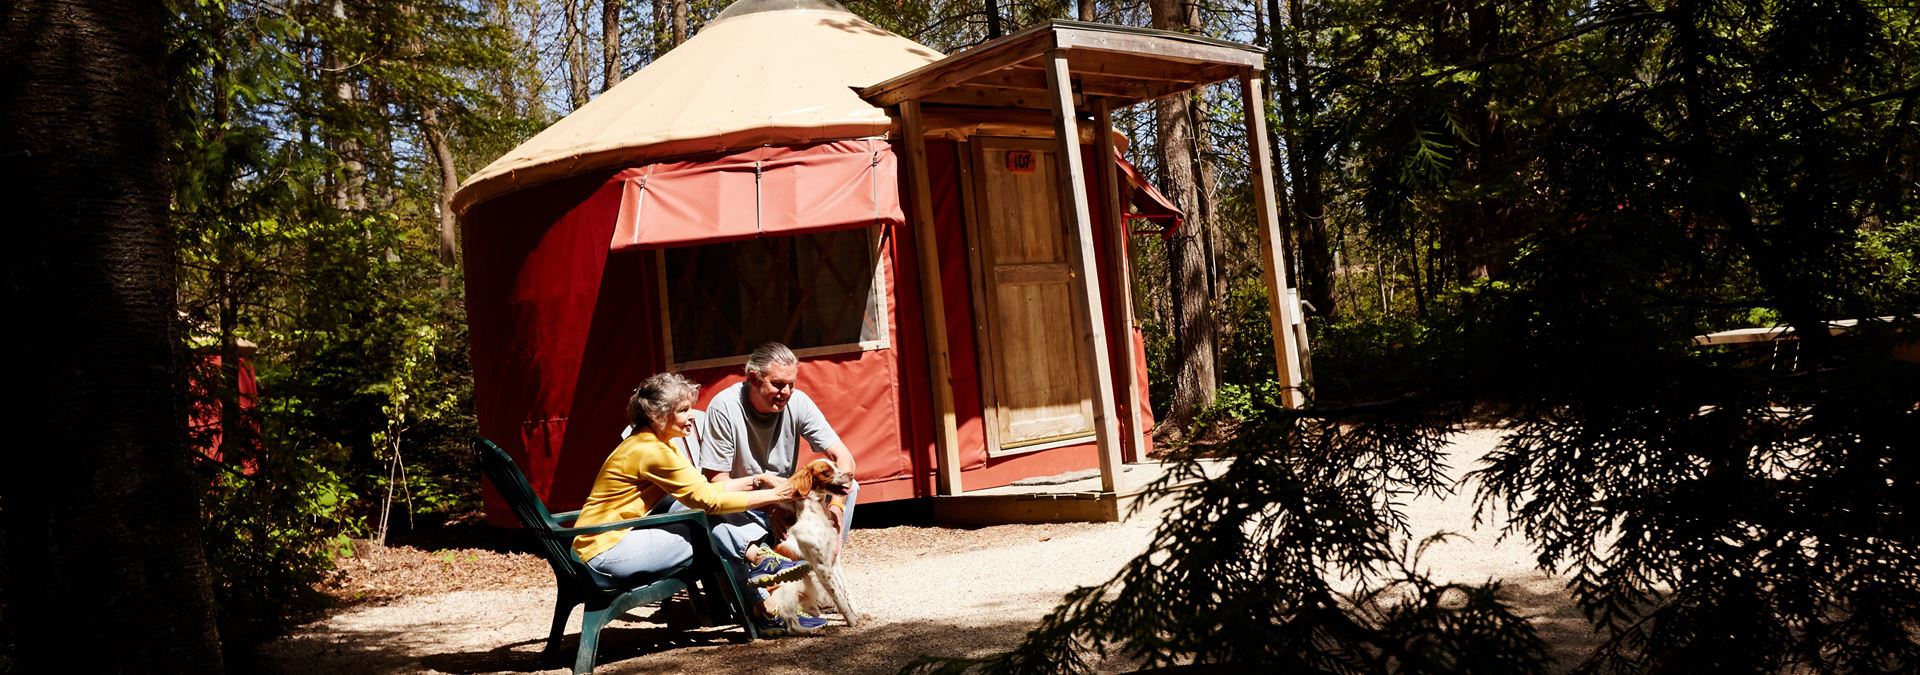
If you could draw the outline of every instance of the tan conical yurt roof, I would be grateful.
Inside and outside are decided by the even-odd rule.
[[[885,111],[864,101],[853,92],[940,59],[943,54],[868,23],[831,0],[739,0],[689,40],[468,178],[454,197],[454,207],[461,213],[475,203],[539,183],[643,160],[763,145],[884,135],[892,125]]]

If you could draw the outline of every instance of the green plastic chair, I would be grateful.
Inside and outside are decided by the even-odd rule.
[[[510,456],[492,441],[479,437],[472,446],[485,475],[509,504],[521,524],[535,534],[543,556],[555,573],[558,595],[545,653],[554,654],[574,606],[586,606],[573,672],[577,674],[592,673],[601,629],[611,620],[639,606],[661,602],[686,589],[700,614],[703,625],[712,625],[713,610],[730,604],[749,641],[759,638],[735,576],[726,572],[726,562],[712,549],[706,514],[696,510],[582,527],[566,527],[578,517],[579,511],[550,514]],[[578,535],[630,528],[657,528],[684,522],[693,530],[689,535],[695,554],[693,559],[683,566],[646,577],[619,581],[588,568],[574,553],[571,542]]]

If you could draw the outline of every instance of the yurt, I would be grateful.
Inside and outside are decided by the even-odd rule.
[[[950,58],[864,21],[829,0],[740,0],[683,44],[470,177],[454,199],[461,218],[476,407],[480,432],[512,453],[539,494],[556,510],[577,508],[624,425],[625,399],[642,378],[660,371],[679,371],[703,386],[702,402],[739,379],[747,352],[768,339],[787,343],[801,358],[799,381],[858,459],[862,503],[968,494],[1029,478],[1100,467],[1110,480],[1117,463],[1145,456],[1152,420],[1146,405],[1144,355],[1132,326],[1126,267],[1127,217],[1170,218],[1172,208],[1119,161],[1103,106],[1094,125],[1061,125],[1058,102],[1102,97],[1080,91],[1049,105],[1044,82],[1038,94],[982,85],[982,76],[1013,88],[1032,84],[1029,60],[978,61],[1000,47],[1059,52],[1026,32]],[[1258,51],[1179,39],[1215,51],[1182,55],[1198,69],[1229,53],[1235,70],[1187,74],[1133,91],[1132,101],[1193,87],[1192,78],[1247,71]],[[1043,26],[1049,40],[1093,25]],[[505,507],[489,492],[489,514],[506,523]],[[1078,152],[1060,154],[1058,138],[1073,138]]]

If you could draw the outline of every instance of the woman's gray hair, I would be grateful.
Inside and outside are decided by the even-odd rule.
[[[649,377],[641,383],[630,398],[627,408],[630,421],[636,431],[649,429],[658,430],[656,422],[668,421],[678,405],[696,399],[699,388],[691,381],[678,373],[664,372]]]
[[[785,365],[797,365],[797,356],[785,345],[778,342],[769,342],[761,345],[752,352],[745,365],[745,372],[752,375],[764,375],[769,367],[776,364]]]

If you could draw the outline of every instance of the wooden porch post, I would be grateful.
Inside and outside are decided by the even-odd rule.
[[[1095,105],[1095,143],[1100,191],[1104,201],[1101,243],[1105,246],[1110,262],[1109,279],[1116,292],[1114,299],[1119,305],[1119,311],[1109,313],[1115,322],[1111,329],[1122,347],[1115,374],[1120,381],[1116,390],[1119,419],[1126,421],[1127,432],[1121,435],[1120,449],[1123,461],[1136,462],[1143,460],[1141,449],[1142,421],[1139,413],[1141,396],[1137,389],[1138,365],[1134,359],[1132,331],[1133,320],[1130,265],[1127,246],[1128,229],[1124,217],[1127,201],[1124,179],[1120,176],[1113,139],[1111,100],[1101,97]]]
[[[1052,49],[1047,54],[1047,85],[1054,115],[1061,210],[1064,223],[1071,228],[1076,276],[1084,300],[1087,352],[1093,360],[1094,429],[1100,461],[1103,492],[1115,493],[1120,463],[1113,371],[1107,347],[1103,300],[1099,287],[1089,200],[1085,188],[1085,177],[1066,49]]]
[[[910,99],[900,104],[913,204],[922,308],[934,409],[937,481],[937,494],[949,496],[962,494],[955,408],[952,391],[948,338],[944,315],[944,302],[927,163],[927,154],[919,101]]]
[[[1274,342],[1278,381],[1283,385],[1282,402],[1288,407],[1300,407],[1305,404],[1301,391],[1301,356],[1290,317],[1299,313],[1297,302],[1289,294],[1275,207],[1276,200],[1271,172],[1271,155],[1266,128],[1262,79],[1250,68],[1241,70],[1240,76],[1246,132],[1251,152],[1249,161],[1258,227],[1261,236],[1263,277],[1268,290],[1270,327]]]

